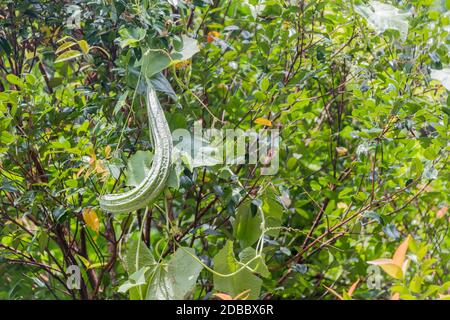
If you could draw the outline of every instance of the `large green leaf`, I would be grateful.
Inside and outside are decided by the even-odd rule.
[[[146,30],[142,28],[123,28],[119,30],[119,32],[120,38],[118,38],[120,47],[125,48],[129,46],[133,46],[137,44],[142,40],[143,40],[146,34]]]
[[[179,100],[175,92],[170,83],[162,73],[160,72],[153,76],[150,80],[151,83],[155,90],[160,91],[165,93],[169,96],[175,101]]]
[[[170,277],[167,270],[167,265],[161,263],[156,265],[150,274],[147,292],[146,297],[147,300],[168,300],[173,299],[174,293],[173,286],[173,282]]]
[[[177,52],[173,52],[172,55],[173,63],[189,59],[199,51],[197,40],[184,35],[182,35],[183,45],[182,49],[181,50]]]
[[[252,205],[251,201],[246,201],[239,206],[236,214],[236,218],[233,224],[233,228],[234,236],[238,239],[240,243],[243,248],[248,247],[252,245],[258,240],[261,235],[261,224],[262,220],[261,215],[261,210],[258,206]],[[256,212],[252,212],[253,209]]]
[[[203,267],[193,256],[195,256],[195,251],[191,248],[178,248],[171,258],[168,264],[164,263],[160,263],[155,266],[151,272],[149,279],[149,283],[146,296],[146,299],[151,300],[176,300],[185,299],[190,292],[194,289],[197,279]]]
[[[223,292],[233,296],[235,296],[249,289],[249,299],[258,299],[260,292],[262,283],[261,279],[244,267],[241,271],[242,266],[235,258],[233,250],[233,242],[228,240],[226,244],[213,259],[214,265],[214,270],[222,275],[214,274],[213,278],[214,284],[214,289],[219,292]],[[232,274],[237,271],[237,273],[231,276],[225,276]]]
[[[155,267],[156,262],[152,254],[144,242],[139,239],[135,239],[132,243],[127,253],[125,263],[126,261],[127,271],[130,277],[137,272],[142,269],[147,267],[150,269]],[[130,288],[130,297],[132,300],[137,299],[144,299],[147,289],[147,284],[143,284],[135,287]]]
[[[191,58],[195,54],[199,51],[197,40],[183,35],[182,38],[183,42],[183,46],[181,50],[170,53],[157,49],[150,49],[145,52],[140,62],[141,68],[142,73],[148,78],[150,78],[167,68],[169,65],[177,63]]]
[[[127,166],[127,186],[136,186],[141,183],[148,173],[151,167],[153,155],[150,151],[138,151],[129,158]]]
[[[162,51],[156,50],[148,50],[143,56],[141,62],[141,72],[148,78],[150,78],[156,74],[160,72],[169,66],[171,62],[171,60],[168,54]]]
[[[149,268],[150,267],[144,267],[129,276],[129,280],[127,281],[119,287],[118,292],[122,293],[127,291],[131,289],[132,288],[137,287],[142,285],[146,285],[147,282],[145,278],[145,274]]]
[[[265,228],[277,228],[281,226],[282,222],[282,217],[284,209],[283,207],[273,194],[268,194],[263,200],[262,210],[263,210],[265,218]],[[271,229],[266,234],[270,236],[276,237],[279,233],[279,229]]]
[[[241,263],[245,264],[251,261],[248,266],[250,268],[256,272],[257,273],[266,278],[270,277],[270,273],[265,263],[264,259],[264,255],[258,256],[256,251],[253,247],[249,247],[242,250],[239,254],[239,258]]]
[[[195,253],[194,248],[184,247],[182,248],[178,248],[174,255],[172,257],[170,261],[168,267],[170,277],[171,276],[173,283],[173,299],[182,299],[186,297],[193,289],[195,287],[196,281],[203,267],[198,261],[194,259]]]

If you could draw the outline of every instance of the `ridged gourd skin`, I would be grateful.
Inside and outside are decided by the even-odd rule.
[[[112,213],[125,212],[130,212],[144,207],[152,203],[155,199],[164,189],[171,165],[173,144],[170,130],[163,111],[161,107],[154,88],[148,88],[147,95],[147,109],[150,133],[153,141],[154,149],[154,154],[151,169],[141,183],[133,189],[123,193],[115,194],[108,194],[100,197],[99,201],[101,208]]]

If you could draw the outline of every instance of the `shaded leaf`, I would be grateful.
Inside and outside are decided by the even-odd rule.
[[[67,61],[72,60],[82,55],[82,54],[80,51],[76,50],[70,50],[68,51],[67,51],[58,56],[58,57],[55,61],[55,63],[63,62]]]
[[[395,252],[393,258],[394,263],[397,265],[401,267],[403,264],[405,260],[407,250],[409,245],[410,238],[409,234],[408,236],[399,246]]]
[[[248,247],[239,253],[239,257],[241,264],[245,264],[254,259],[248,266],[249,267],[257,273],[266,278],[270,277],[270,273],[266,265],[264,260],[264,256],[259,256],[257,259],[257,254],[255,249],[251,247]]]
[[[234,220],[233,225],[233,233],[237,240],[238,239],[240,243],[243,248],[249,247],[257,241],[261,235],[261,208],[254,206],[258,212],[254,215],[252,214],[251,209],[252,206],[250,201],[246,201],[239,206],[237,210],[235,222]]]
[[[148,50],[143,56],[140,64],[141,66],[141,71],[146,77],[150,79],[151,77],[167,68],[171,62],[169,55],[161,50]]]
[[[179,248],[177,250],[170,260],[168,267],[168,271],[170,276],[173,283],[173,295],[169,298],[174,299],[184,299],[194,288],[198,277],[203,267],[198,261],[192,257],[195,256],[195,252],[193,248],[185,247]]]
[[[231,241],[227,241],[226,245],[218,253],[213,259],[214,265],[214,270],[222,275],[213,274],[214,288],[217,291],[226,293],[232,296],[235,296],[246,290],[250,290],[249,295],[249,299],[254,299],[258,298],[262,284],[262,280],[253,274],[245,268],[241,270],[241,265],[236,260],[233,251],[233,244]],[[237,271],[239,271],[235,274],[232,274]],[[225,276],[230,275],[232,276]]]

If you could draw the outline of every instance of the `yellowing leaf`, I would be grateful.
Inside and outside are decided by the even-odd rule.
[[[344,300],[344,298],[338,293],[333,289],[324,285],[324,286],[328,291],[334,295],[340,300]]]
[[[78,255],[79,259],[81,260],[83,264],[86,268],[89,267],[90,263],[89,260],[84,257],[80,255]]]
[[[99,160],[95,162],[95,170],[98,174],[102,174],[107,173],[107,169],[104,167],[103,162],[104,161]]]
[[[448,212],[448,207],[446,206],[444,206],[438,210],[436,214],[437,218],[441,218],[445,216],[444,215]]]
[[[107,264],[100,262],[96,262],[98,263],[93,263],[88,266],[90,267],[87,267],[88,270],[91,269],[101,268],[105,266]]]
[[[181,61],[175,64],[175,68],[178,69],[182,69],[190,65],[191,63],[191,61],[189,60],[183,60],[185,61]]]
[[[395,264],[393,260],[391,259],[376,259],[378,260],[368,261],[368,264],[377,265],[381,267],[385,272],[391,276],[396,279],[402,279],[403,277],[403,273],[402,269],[399,265]]]
[[[283,21],[282,25],[283,29],[288,30],[290,27],[290,22],[288,21]]]
[[[230,295],[223,293],[217,293],[213,294],[213,296],[221,300],[233,300],[233,299]]]
[[[217,38],[221,37],[220,36],[220,33],[216,31],[210,31],[209,33],[208,31],[207,38],[207,42],[210,43],[214,41],[216,37]]]
[[[98,262],[96,263],[92,263],[87,259],[84,257],[80,255],[78,255],[78,256],[87,270],[104,267],[105,263]]]
[[[399,246],[394,254],[393,259],[379,259],[371,261],[368,261],[369,264],[378,265],[387,273],[391,276],[397,279],[403,279],[403,277],[406,272],[408,265],[409,260],[405,260],[410,241],[413,239],[409,234],[408,236]]]
[[[87,226],[88,226],[94,231],[97,233],[99,232],[99,225],[100,227],[99,219],[96,213],[93,209],[89,208],[85,208],[83,212],[83,219]]]
[[[263,118],[258,118],[254,120],[255,123],[266,126],[271,127],[272,127],[272,122],[270,120]]]
[[[347,155],[348,151],[347,148],[343,147],[336,147],[336,151],[339,156],[343,156]]]
[[[394,254],[393,258],[394,264],[395,264],[400,267],[402,267],[405,260],[406,254],[409,245],[410,237],[411,237],[409,234],[408,236],[400,246],[399,246]]]
[[[248,297],[251,290],[246,290],[242,292],[234,297],[233,300],[246,300]]]
[[[83,172],[87,167],[88,166],[84,166],[80,168],[76,175],[77,178],[79,178]]]
[[[84,54],[87,54],[89,50],[89,44],[84,40],[80,40],[79,39],[78,44]]]
[[[396,279],[400,279],[399,280],[403,279],[403,272],[401,268],[394,264],[383,264],[385,265],[381,265],[381,268],[389,275]]]
[[[91,174],[93,174],[94,170],[94,168],[92,168],[88,169],[85,173],[84,178],[87,179],[88,179]]]
[[[348,209],[348,205],[347,204],[343,202],[339,202],[337,205],[337,208],[341,209],[346,210]]]
[[[105,148],[105,158],[109,158],[110,156],[111,150],[111,146],[109,145],[108,144]]]
[[[74,42],[66,42],[64,43],[60,46],[59,46],[55,52],[56,55],[57,53],[57,55],[63,51],[77,44]]]
[[[82,55],[82,54],[80,51],[76,50],[70,50],[66,51],[60,55],[58,57],[55,61],[55,63],[63,62],[64,61],[68,61],[76,58]]]
[[[358,278],[351,286],[348,291],[347,293],[349,297],[353,297],[352,296],[359,283],[360,279]]]
[[[94,165],[96,160],[97,160],[97,158],[95,153],[92,149],[90,152],[89,150],[90,160],[89,158],[89,163],[90,165]]]
[[[390,300],[400,300],[400,293],[397,292],[395,293],[391,296]]]

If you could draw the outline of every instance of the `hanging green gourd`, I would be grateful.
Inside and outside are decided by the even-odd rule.
[[[173,144],[170,130],[163,111],[158,100],[155,90],[151,85],[148,85],[146,102],[151,140],[153,141],[154,149],[154,153],[152,165],[145,178],[141,181],[139,185],[127,192],[115,194],[108,194],[100,197],[99,201],[101,208],[113,213],[118,212],[130,212],[144,207],[153,202],[158,195],[163,191],[169,172],[171,164]]]
[[[101,208],[110,212],[130,212],[144,207],[150,204],[163,190],[169,174],[172,158],[172,152],[173,146],[171,134],[168,124],[153,87],[150,83],[147,86],[147,109],[151,139],[154,145],[154,155],[152,165],[146,177],[133,190],[118,194],[108,194],[100,197],[99,201]],[[163,50],[159,49],[155,50],[147,50],[142,57],[142,67],[141,71],[148,80],[158,72],[181,61],[188,60],[199,51],[197,40],[183,35],[182,40],[183,45],[180,51],[174,51],[169,54]],[[156,68],[154,63],[155,59],[159,59],[159,63]]]

